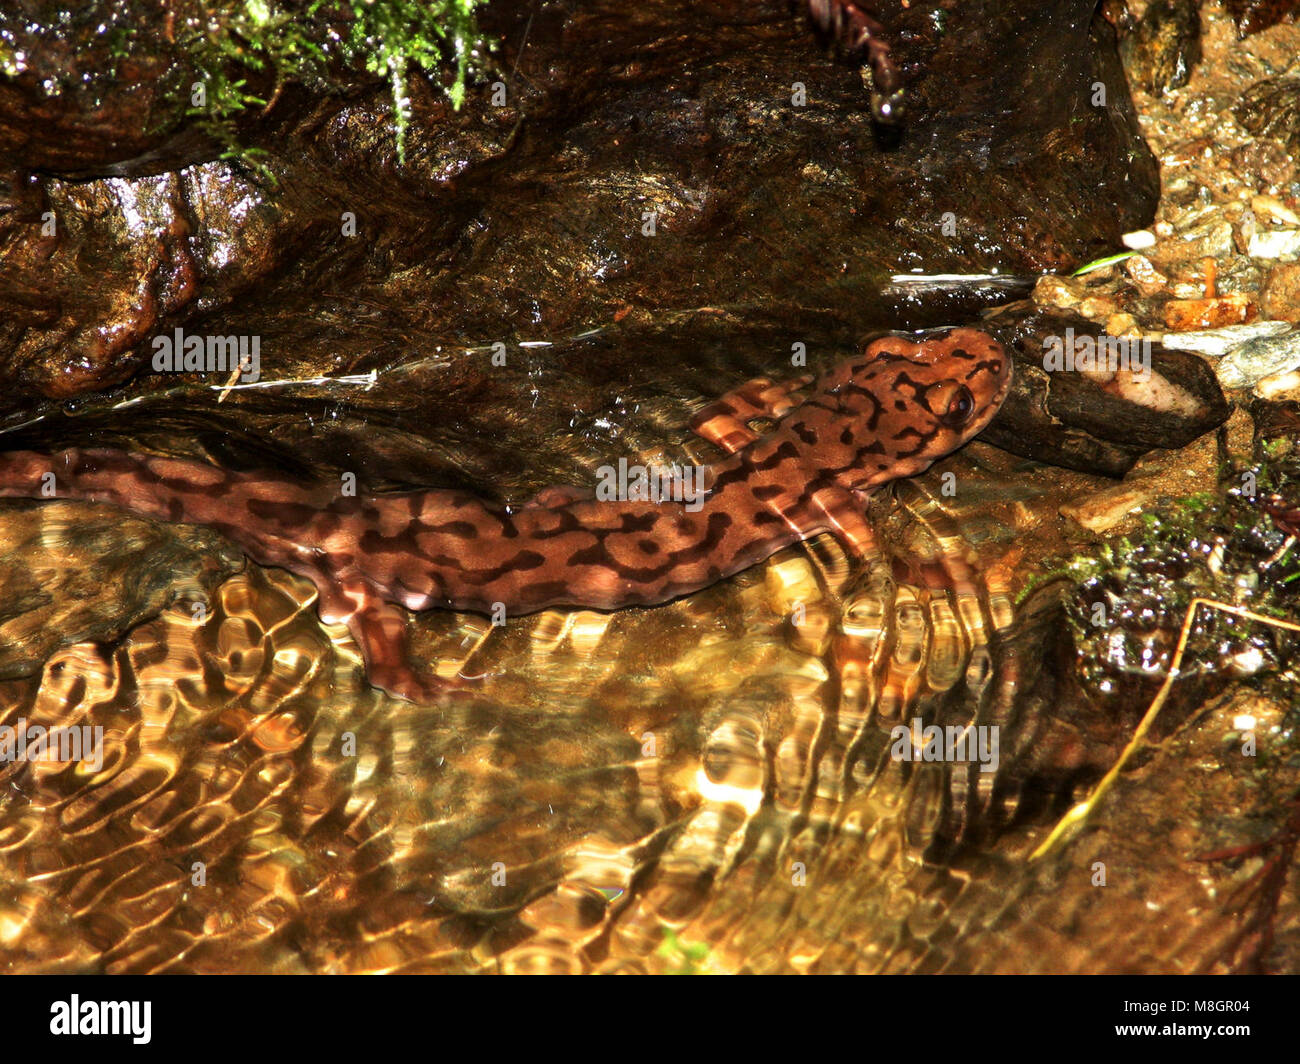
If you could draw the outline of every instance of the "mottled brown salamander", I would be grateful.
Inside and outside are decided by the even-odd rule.
[[[371,683],[403,697],[431,696],[444,684],[412,670],[406,657],[406,616],[394,606],[524,614],[555,606],[609,609],[657,604],[699,590],[755,564],[793,543],[828,531],[859,554],[872,542],[863,506],[869,493],[891,480],[915,475],[980,432],[996,413],[1009,388],[1011,363],[1000,343],[981,331],[963,327],[917,341],[888,336],[815,379],[803,377],[780,384],[755,380],[699,412],[691,426],[730,455],[698,472],[702,493],[691,501],[602,501],[573,489],[554,489],[521,506],[494,506],[464,491],[432,490],[348,497],[329,484],[305,485],[277,475],[231,472],[193,461],[96,449],[67,450],[53,456],[24,451],[0,455],[0,496],[82,498],[162,520],[200,524],[219,530],[259,563],[282,567],[314,582],[322,620],[347,624],[363,650]],[[770,432],[759,436],[746,423],[761,416],[776,419]]]

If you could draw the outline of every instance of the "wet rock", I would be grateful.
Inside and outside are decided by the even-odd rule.
[[[1092,294],[1081,300],[1077,307],[1078,312],[1088,318],[1095,321],[1106,320],[1118,314],[1118,304],[1115,298],[1109,294]]]
[[[92,0],[74,5],[34,2],[0,8],[0,167],[56,172],[71,177],[149,175],[216,158],[222,145],[184,121],[190,102],[191,86],[204,77],[188,59],[185,41],[196,36],[206,15],[203,5],[185,0],[168,4],[153,0]],[[265,88],[268,80],[249,70],[249,93]]]
[[[136,369],[146,341],[172,315],[189,308],[197,296],[198,273],[182,183],[175,174],[129,182],[117,178],[88,184],[53,182],[41,186],[39,201],[27,210],[0,218],[0,231],[13,238],[0,253],[0,291],[19,294],[24,311],[11,323],[7,359],[12,377],[51,397],[61,398],[121,383]],[[122,219],[121,227],[94,224],[104,218]]]
[[[1071,344],[1081,352],[1080,338],[1088,337],[1095,352],[1102,328],[1076,315],[1056,310],[1033,310],[1019,304],[995,312],[986,320],[1013,353],[1016,365],[1012,391],[999,414],[981,438],[1015,453],[1075,469],[1118,476],[1128,471],[1141,454],[1154,448],[1179,448],[1225,421],[1230,409],[1209,366],[1198,356],[1165,349],[1157,344],[1133,345],[1150,356],[1150,373],[1134,372],[1132,364],[1116,357],[1116,368],[1058,368],[1045,362],[1045,355],[1056,345]]]
[[[1300,15],[1300,0],[1226,0],[1226,6],[1236,24],[1239,37],[1243,38],[1266,29],[1286,19],[1294,19]]]
[[[1276,265],[1270,271],[1261,292],[1261,310],[1265,316],[1296,322],[1300,320],[1300,264],[1293,263]]]
[[[1145,297],[1150,297],[1162,291],[1168,285],[1168,277],[1157,269],[1147,257],[1142,255],[1135,255],[1124,262],[1124,270],[1133,282],[1139,293]]]
[[[1201,41],[1199,7],[1196,0],[1155,0],[1147,8],[1134,33],[1124,39],[1121,50],[1128,72],[1135,82],[1155,96],[1186,84],[1201,56]]]
[[[1247,89],[1234,109],[1234,114],[1243,127],[1260,139],[1273,141],[1293,155],[1300,154],[1300,79],[1283,77],[1261,81]]]
[[[1272,375],[1287,373],[1300,367],[1300,332],[1293,331],[1285,334],[1251,340],[1227,354],[1216,364],[1215,369],[1220,381],[1225,388],[1241,388],[1250,386]]]
[[[1176,350],[1194,352],[1213,357],[1220,357],[1250,341],[1284,334],[1290,331],[1288,322],[1275,320],[1228,326],[1210,331],[1168,333],[1159,338],[1165,347]]]
[[[1087,280],[1083,278],[1045,274],[1037,281],[1033,293],[1033,300],[1037,305],[1065,309],[1076,308],[1087,295],[1089,284]]]
[[[1300,399],[1300,370],[1287,370],[1259,379],[1253,390],[1253,394],[1262,399],[1271,401]]]
[[[1296,172],[1295,161],[1285,147],[1273,141],[1265,140],[1253,140],[1231,152],[1230,159],[1237,172],[1257,175],[1270,186],[1280,188],[1290,181]]]
[[[1148,257],[1161,270],[1170,270],[1178,266],[1210,257],[1225,256],[1233,250],[1233,230],[1230,222],[1217,215],[1202,223],[1180,228],[1175,239],[1163,240],[1152,249]]]
[[[1179,298],[1168,301],[1164,308],[1164,323],[1172,331],[1213,329],[1244,322],[1249,318],[1253,305],[1248,296],[1242,293],[1230,293],[1226,296],[1195,298]]]
[[[1258,232],[1252,235],[1249,241],[1247,253],[1253,258],[1270,259],[1278,259],[1293,258],[1300,254],[1300,229],[1291,230],[1274,230],[1266,232]]]
[[[1130,337],[1141,339],[1142,333],[1136,318],[1132,314],[1121,312],[1112,314],[1105,320],[1104,327],[1106,335],[1118,337]]]
[[[1125,484],[1098,492],[1083,503],[1060,506],[1060,513],[1089,531],[1097,533],[1110,531],[1128,517],[1143,510],[1152,498],[1152,492],[1145,488]]]
[[[233,463],[341,463],[386,485],[572,479],[575,463],[646,432],[645,403],[659,402],[657,426],[681,425],[688,399],[756,374],[789,372],[793,344],[824,360],[854,350],[873,330],[951,321],[1007,296],[1005,287],[952,287],[953,296],[918,295],[895,277],[978,272],[1005,282],[1097,256],[1151,217],[1157,176],[1133,121],[1108,26],[1092,26],[1092,4],[1056,1],[1005,19],[991,0],[949,11],[939,32],[932,3],[899,12],[900,57],[914,74],[910,117],[891,143],[882,142],[856,70],[826,54],[784,3],[638,4],[602,1],[573,8],[502,2],[484,10],[485,31],[503,42],[504,106],[482,85],[457,114],[437,91],[416,80],[406,164],[397,161],[387,89],[361,86],[346,100],[324,95],[289,113],[274,111],[253,136],[278,187],[218,162],[191,167],[177,175],[77,186],[43,175],[9,219],[0,366],[13,384],[0,399],[20,422],[38,420],[33,447],[92,431],[126,444],[152,430]],[[177,328],[202,336],[259,338],[262,379],[223,394],[227,374],[154,375],[151,342]],[[542,456],[530,442],[539,436],[579,441]],[[76,422],[52,417],[77,392]],[[1106,84],[1105,106],[1093,106],[1090,85]],[[48,238],[39,223],[50,208],[58,225]],[[119,387],[101,402],[84,390]],[[44,254],[41,285],[29,281]]]
[[[242,556],[212,531],[184,525],[167,525],[126,517],[116,510],[60,502],[6,503],[0,510],[0,680],[24,676],[41,667],[59,647],[88,641],[109,643],[178,600],[203,602],[224,579],[242,568]]]
[[[1179,449],[1153,451],[1142,457],[1117,485],[1091,490],[1059,507],[1059,512],[1073,523],[1095,535],[1112,535],[1141,528],[1140,515],[1150,513],[1174,500],[1217,491],[1225,462],[1237,457],[1243,466],[1250,466],[1254,451],[1254,424],[1247,413],[1235,406],[1228,420],[1216,433],[1209,433]]]
[[[1285,226],[1300,226],[1300,216],[1273,196],[1263,195],[1256,195],[1251,198],[1251,207],[1255,215]]]

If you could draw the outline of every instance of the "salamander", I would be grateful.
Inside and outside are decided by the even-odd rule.
[[[157,520],[207,525],[228,537],[256,562],[289,570],[313,581],[323,622],[347,624],[364,654],[370,683],[400,697],[427,700],[450,683],[416,671],[407,660],[405,607],[522,615],[555,606],[607,610],[664,603],[726,579],[798,541],[829,532],[858,555],[868,551],[873,536],[863,508],[868,496],[887,482],[919,473],[975,436],[995,415],[1010,386],[1011,360],[997,339],[973,328],[958,328],[917,340],[888,335],[817,377],[751,381],[699,411],[690,426],[727,455],[696,470],[694,495],[602,500],[592,490],[553,488],[520,505],[494,505],[468,492],[446,489],[346,495],[336,485],[303,483],[278,474],[227,471],[198,461],[102,449],[69,449],[50,456],[23,450],[0,455],[0,496],[53,497],[106,503]],[[770,418],[771,429],[760,435],[748,422]]]

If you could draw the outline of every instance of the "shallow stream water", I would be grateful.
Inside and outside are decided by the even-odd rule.
[[[103,759],[0,764],[0,955],[8,972],[1219,972],[1300,969],[1300,907],[1289,871],[1296,850],[1293,644],[1271,632],[1249,668],[1237,634],[1194,647],[1211,678],[1173,698],[1146,748],[1076,842],[1042,862],[1029,855],[1117,759],[1158,688],[1176,628],[1133,621],[1155,650],[1133,662],[1118,624],[1108,651],[1078,638],[1080,559],[1097,559],[1102,537],[1195,492],[1224,495],[1224,471],[1257,460],[1254,436],[1294,439],[1241,396],[1227,428],[1142,461],[1125,481],[1020,457],[980,440],[871,500],[878,549],[851,559],[827,536],[785,550],[737,577],[659,608],[549,611],[496,626],[486,617],[435,611],[410,617],[414,657],[445,678],[468,678],[468,697],[414,704],[373,688],[348,629],[321,623],[311,583],[249,561],[216,534],[71,502],[0,502],[0,724],[103,728]],[[176,296],[185,247],[204,285],[193,328],[261,330],[273,387],[222,392],[218,382],[137,374],[138,351],[105,347],[64,374],[57,367],[82,334],[38,322],[10,347],[38,366],[5,401],[4,448],[112,445],[180,453],[239,470],[262,466],[325,478],[350,470],[375,487],[450,486],[518,500],[551,483],[584,483],[610,455],[707,463],[720,454],[688,433],[689,416],[707,400],[788,358],[796,334],[820,369],[873,330],[919,324],[1027,294],[1038,270],[1076,264],[1152,207],[1144,153],[1119,151],[1133,118],[1124,104],[1101,120],[1059,102],[1009,132],[978,124],[1035,87],[1022,70],[975,97],[960,88],[984,48],[1015,38],[996,16],[921,40],[928,63],[952,62],[952,86],[932,77],[921,165],[863,176],[873,138],[857,73],[811,49],[809,80],[841,110],[766,125],[765,78],[802,31],[777,5],[753,5],[706,37],[718,67],[699,79],[676,74],[693,35],[656,36],[651,20],[611,36],[607,3],[568,25],[551,3],[512,59],[528,89],[517,113],[453,118],[441,102],[420,101],[433,133],[411,135],[423,169],[364,152],[383,94],[326,118],[309,107],[284,122],[312,147],[282,161],[278,193],[219,163],[200,162],[165,175],[47,181],[49,202],[90,218],[135,203],[145,259],[86,240],[55,263],[90,321],[94,273],[111,289],[122,261]],[[998,200],[985,226],[941,247],[928,228],[899,257],[971,272],[983,254],[1012,263],[1006,278],[920,296],[883,284],[890,228],[878,192],[958,210]],[[388,234],[355,253],[320,235],[355,177]],[[1052,4],[1025,23],[1043,48],[1096,39],[1087,4]],[[930,725],[975,739],[975,760],[899,761],[899,728],[921,743]],[[1125,276],[1114,267],[1051,303],[1113,322]],[[1057,122],[1101,143],[1091,175],[1066,147],[1061,181],[1034,152]],[[669,250],[653,253],[618,232],[626,204],[662,208]],[[572,102],[547,56],[596,41]],[[1062,228],[1017,214],[1042,179]],[[1235,754],[1245,720],[1271,747],[1266,769]],[[500,5],[498,32],[523,42],[525,5]],[[618,70],[619,95],[593,74],[626,52],[647,65]],[[1100,221],[1077,208],[1099,185],[1117,208]],[[1012,169],[964,174],[954,161],[989,157]],[[1123,467],[1125,424],[1098,446]],[[509,366],[485,372],[497,336],[509,339]],[[1068,515],[1120,512],[1104,530]],[[1171,115],[1141,96],[1150,123]],[[628,158],[608,133],[626,128]],[[708,4],[681,17],[717,20]]]

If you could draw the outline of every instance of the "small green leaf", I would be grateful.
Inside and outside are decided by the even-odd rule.
[[[1094,260],[1082,266],[1073,272],[1071,276],[1078,277],[1094,271],[1124,261],[1138,253],[1130,250]]]

